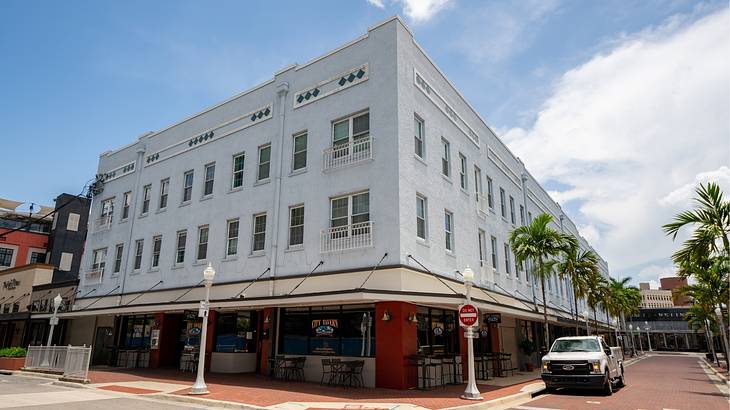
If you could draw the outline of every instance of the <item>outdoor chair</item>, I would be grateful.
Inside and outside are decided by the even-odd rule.
[[[340,359],[322,359],[322,375],[320,385],[324,384],[325,379],[327,380],[327,384],[330,385],[334,383],[339,376],[340,370]]]
[[[500,377],[505,377],[508,372],[514,375],[514,371],[518,369],[512,365],[511,353],[500,353]]]
[[[358,361],[341,362],[342,366],[341,370],[343,379],[342,380],[344,386],[345,382],[348,386],[353,387],[354,384],[357,387],[361,387],[364,385],[362,377],[362,371],[364,367],[364,360],[356,360]]]
[[[445,383],[450,384],[459,384],[463,382],[462,371],[462,367],[460,361],[456,359],[460,356],[456,355],[454,356],[449,356],[442,358],[442,366],[441,370],[443,379]]]
[[[290,380],[305,381],[304,372],[304,365],[307,357],[297,357],[295,358],[291,358],[286,360],[284,364],[281,367],[282,372],[283,370],[285,380]]]

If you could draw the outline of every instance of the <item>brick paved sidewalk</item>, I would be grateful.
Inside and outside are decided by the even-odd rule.
[[[210,394],[198,397],[208,399],[242,403],[264,407],[293,402],[318,403],[340,403],[344,404],[372,403],[409,404],[430,409],[440,409],[475,404],[459,398],[466,385],[452,385],[430,391],[410,390],[397,390],[377,388],[348,388],[332,386],[321,386],[315,383],[289,382],[274,380],[255,374],[207,374],[206,379]],[[137,369],[131,370],[112,369],[108,370],[92,370],[89,375],[93,385],[103,385],[103,389],[132,392],[136,389],[145,389],[147,394],[159,392],[145,387],[156,384],[190,386],[194,381],[195,375],[174,370],[156,369]],[[519,393],[524,386],[537,382],[537,379],[509,386],[501,387],[480,383],[479,388],[485,401],[496,399]],[[172,392],[174,395],[187,396],[189,386]]]

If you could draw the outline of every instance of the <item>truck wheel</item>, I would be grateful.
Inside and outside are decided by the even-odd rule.
[[[608,371],[606,371],[605,376],[605,380],[603,388],[603,392],[605,396],[611,396],[613,393],[613,385]]]
[[[617,386],[619,387],[623,387],[626,386],[624,372],[623,366],[621,366],[621,373],[618,382]]]

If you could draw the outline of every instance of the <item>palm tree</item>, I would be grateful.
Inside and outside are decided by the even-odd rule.
[[[586,276],[587,290],[588,288],[587,302],[588,306],[593,310],[595,330],[598,331],[597,312],[596,312],[598,305],[602,303],[608,292],[608,283],[602,274],[597,270]]]
[[[577,241],[569,244],[564,253],[562,262],[557,264],[558,274],[561,279],[569,278],[573,289],[573,295],[576,320],[575,324],[576,336],[578,333],[579,328],[578,313],[578,299],[585,298],[588,292],[586,277],[593,273],[598,271],[598,257],[592,250],[581,250],[578,245]]]
[[[607,300],[606,306],[605,306],[608,313],[618,318],[620,322],[618,324],[620,329],[625,330],[625,323],[621,322],[621,319],[629,301],[627,295],[627,285],[631,278],[627,276],[626,278],[619,280],[613,278],[609,278],[608,287],[609,290]]]
[[[529,225],[517,227],[510,232],[509,241],[517,262],[521,264],[530,259],[536,268],[534,272],[535,277],[540,279],[542,290],[544,325],[544,336],[545,348],[550,348],[547,313],[547,303],[545,287],[545,282],[552,276],[552,265],[556,257],[566,250],[576,241],[573,237],[559,232],[549,226],[553,219],[550,215],[543,213],[535,218]]]

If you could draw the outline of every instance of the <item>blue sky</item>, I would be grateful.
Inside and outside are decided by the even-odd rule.
[[[483,116],[526,161],[537,177],[543,179],[585,235],[606,255],[610,264],[630,272],[662,259],[654,254],[621,261],[621,241],[649,240],[656,232],[623,237],[613,229],[615,222],[600,211],[600,177],[615,179],[616,173],[595,171],[599,187],[582,187],[564,173],[576,163],[545,160],[525,143],[538,141],[558,147],[564,142],[541,131],[541,126],[569,108],[558,104],[577,93],[574,81],[590,89],[611,82],[627,63],[610,66],[623,52],[645,52],[625,60],[661,61],[663,48],[682,45],[683,36],[712,17],[727,14],[727,2],[667,0],[621,1],[549,1],[375,0],[270,2],[264,7],[254,2],[226,1],[209,2],[191,1],[5,1],[0,2],[0,49],[4,58],[0,68],[0,87],[4,103],[0,115],[0,135],[4,154],[0,172],[6,176],[0,196],[48,205],[59,192],[77,193],[95,173],[99,153],[129,143],[145,131],[160,129],[271,77],[274,71],[295,62],[302,63],[365,33],[368,27],[392,15],[401,14],[413,30],[419,43]],[[725,173],[716,157],[709,162],[689,164],[651,199],[658,201],[709,172]],[[591,159],[590,168],[611,170],[611,163],[633,160],[619,155]],[[621,107],[636,101],[632,91],[616,86],[610,94]],[[718,76],[690,84],[695,91],[725,86],[726,77]],[[706,131],[722,146],[727,118],[721,114],[715,127]],[[719,29],[728,39],[726,24],[705,35],[711,42]],[[635,72],[666,69],[646,63]],[[550,128],[572,130],[570,119]],[[728,96],[714,95],[722,109]],[[594,132],[585,124],[580,138]],[[612,136],[597,136],[598,146]],[[677,75],[677,82],[686,77],[678,71],[666,75]],[[705,95],[691,95],[710,104]],[[601,63],[613,68],[600,71]],[[659,133],[645,137],[657,140]],[[719,58],[722,68],[728,59]]]

